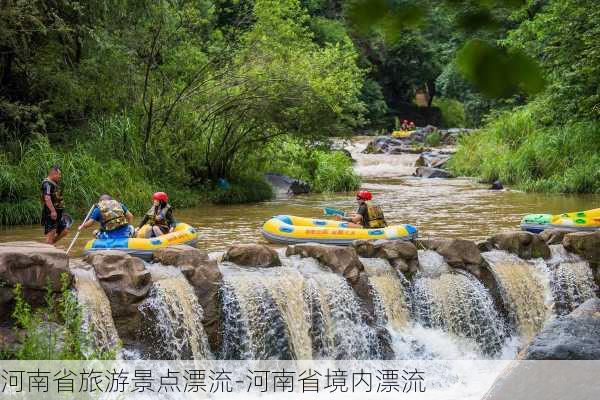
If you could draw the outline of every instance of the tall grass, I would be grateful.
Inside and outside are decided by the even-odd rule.
[[[478,176],[487,181],[499,179],[505,183],[515,185],[523,190],[558,192],[585,192],[600,193],[600,122],[582,122],[570,123],[563,126],[544,127],[535,119],[536,111],[528,106],[509,113],[503,113],[479,132],[462,138],[457,152],[448,165],[456,174]]]
[[[467,121],[464,104],[458,100],[442,97],[436,97],[433,101],[432,105],[440,109],[442,117],[442,128],[463,128],[467,126]]]

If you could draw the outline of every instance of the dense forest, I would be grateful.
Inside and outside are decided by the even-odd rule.
[[[176,206],[191,206],[203,201],[230,202],[258,201],[273,195],[261,175],[267,171],[286,173],[309,181],[316,191],[354,190],[359,184],[348,157],[332,148],[332,138],[393,129],[396,119],[413,115],[415,94],[427,93],[426,115],[438,115],[442,126],[482,128],[462,141],[451,167],[458,173],[496,179],[528,189],[571,192],[600,192],[600,11],[594,0],[421,0],[0,0],[0,225],[34,222],[39,218],[39,182],[51,164],[61,165],[68,209],[85,210],[100,193],[108,192],[124,200],[133,210],[144,210],[153,190],[169,191]],[[216,185],[222,177],[232,183],[227,188]]]

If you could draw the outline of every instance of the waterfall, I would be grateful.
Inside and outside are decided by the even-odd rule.
[[[148,355],[155,359],[204,359],[211,358],[207,336],[202,324],[203,312],[192,287],[178,268],[156,264],[147,264],[146,267],[152,275],[153,285],[149,296],[139,307],[144,319],[146,329],[143,333],[148,342]]]
[[[488,264],[496,283],[505,308],[509,314],[509,318],[519,336],[526,340],[530,339],[540,330],[551,315],[551,307],[548,303],[551,298],[549,281],[545,271],[541,270],[546,264],[542,262],[529,263],[512,254],[502,251],[491,251],[482,253],[483,257]]]
[[[76,264],[71,267],[71,271],[74,276],[75,286],[78,301],[82,306],[84,318],[84,328],[91,333],[94,341],[94,345],[97,350],[104,351],[114,350],[119,341],[119,337],[113,321],[110,303],[105,293],[97,279],[94,271],[92,267],[84,263]]]
[[[551,274],[550,282],[555,304],[555,310],[558,315],[566,315],[587,300],[594,297],[598,289],[594,281],[592,269],[590,267],[589,263],[577,255],[569,252],[561,245],[550,245],[552,257],[547,263]]]
[[[444,258],[438,253],[432,250],[418,250],[419,269],[421,276],[432,277],[451,272],[451,268],[446,262]]]
[[[408,325],[410,317],[410,313],[409,298],[405,289],[409,285],[407,280],[399,273],[394,270],[387,260],[375,258],[360,258],[369,277],[369,283],[372,289],[372,294],[375,305],[375,316],[380,324],[389,326],[390,329],[400,331]]]
[[[414,283],[413,298],[416,319],[425,326],[444,330],[456,336],[473,339],[479,346],[482,352],[486,354],[497,354],[502,348],[505,336],[504,322],[495,308],[492,297],[485,287],[471,274],[460,271],[452,273],[443,274],[438,277],[418,277]]]

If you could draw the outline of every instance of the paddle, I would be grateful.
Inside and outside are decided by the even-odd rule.
[[[344,216],[347,214],[343,211],[338,209],[326,207],[324,207],[323,210],[324,211],[324,215],[328,216],[332,216],[337,215]]]
[[[82,230],[78,229],[76,234],[69,246],[66,252],[66,254],[68,254],[72,248],[75,242],[79,236],[81,231]],[[90,209],[81,225],[85,224],[89,218],[91,214],[96,206],[95,203]]]

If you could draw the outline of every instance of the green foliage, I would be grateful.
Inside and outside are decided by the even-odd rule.
[[[34,311],[24,298],[22,285],[18,284],[14,287],[15,306],[12,315],[16,323],[17,334],[21,336],[21,341],[12,356],[19,360],[51,360],[55,359],[70,360],[95,359],[114,359],[116,355],[116,348],[108,352],[101,352],[94,350],[89,332],[84,331],[83,320],[83,313],[74,293],[70,288],[70,277],[66,274],[62,274],[60,296],[58,301],[49,281],[45,298],[46,307]]]
[[[274,196],[273,190],[270,184],[261,176],[251,176],[242,176],[237,178],[231,182],[230,187],[225,189],[221,188],[217,188],[211,196],[212,201],[218,204],[234,204],[258,202],[272,199]]]
[[[438,97],[433,100],[433,106],[437,107],[441,110],[442,116],[442,128],[463,128],[467,126],[464,104],[457,100],[443,97]]]
[[[442,137],[439,131],[434,131],[436,132],[432,132],[425,137],[424,143],[426,146],[435,147],[440,145],[442,141]]]
[[[597,167],[600,153],[600,124],[596,122],[581,122],[555,127],[546,127],[537,122],[534,116],[539,112],[533,105],[508,113],[502,114],[478,133],[463,137],[457,152],[450,162],[450,168],[457,174],[479,176],[486,181],[501,180],[507,184],[512,184],[526,190],[562,192],[589,192],[600,193],[600,172]]]

